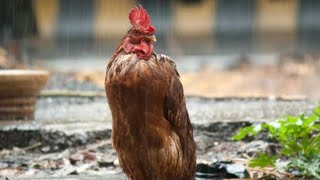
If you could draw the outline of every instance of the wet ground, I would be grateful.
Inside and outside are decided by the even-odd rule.
[[[73,94],[69,92],[65,94],[44,94],[38,100],[35,121],[18,121],[14,122],[0,121],[1,150],[0,155],[0,175],[9,177],[16,176],[26,180],[31,177],[54,178],[60,176],[68,176],[72,179],[125,179],[119,167],[115,152],[112,148],[110,141],[111,125],[111,116],[104,96],[89,94]],[[243,142],[235,142],[230,139],[239,127],[255,123],[272,120],[284,114],[296,115],[302,112],[311,112],[318,102],[310,100],[289,100],[256,98],[246,99],[233,99],[223,98],[217,99],[193,97],[187,97],[187,104],[194,129],[194,134],[197,147],[197,163],[212,163],[218,160],[231,160],[239,164],[246,164],[249,158],[255,156],[259,150],[268,151],[274,151],[276,145],[270,144],[267,137],[263,136]]]
[[[234,129],[227,129],[234,124],[235,128],[241,126],[246,123],[256,123],[273,120],[285,114],[297,115],[302,112],[309,112],[317,105],[317,101],[307,100],[286,100],[264,99],[213,99],[194,97],[187,97],[186,102],[192,124],[197,128],[210,131],[214,134],[213,139],[226,139],[231,136]],[[7,131],[17,129],[25,131],[56,131],[61,132],[66,135],[70,135],[79,134],[79,140],[82,134],[84,139],[88,134],[97,136],[100,134],[105,135],[109,135],[111,128],[111,114],[105,97],[77,97],[55,96],[51,97],[45,96],[39,98],[34,121],[19,121],[15,122],[9,121],[0,121],[1,129]],[[5,144],[3,140],[0,144]],[[221,134],[220,131],[225,132]],[[91,132],[97,132],[93,134]]]

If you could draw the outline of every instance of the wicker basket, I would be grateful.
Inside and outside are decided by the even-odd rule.
[[[36,101],[41,89],[44,87],[48,80],[49,76],[49,72],[40,70],[0,70],[0,120],[5,120],[28,119],[34,119],[34,114]]]

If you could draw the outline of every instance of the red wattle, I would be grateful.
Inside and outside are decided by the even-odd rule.
[[[139,58],[144,59],[149,59],[152,54],[154,47],[153,43],[151,42],[147,42],[143,40],[140,41],[140,44],[132,44],[128,38],[124,43],[124,49],[126,53],[136,53]]]

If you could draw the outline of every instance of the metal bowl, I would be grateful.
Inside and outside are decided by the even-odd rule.
[[[39,94],[41,90],[46,84],[49,78],[49,72],[41,70],[0,70],[0,120],[34,119],[34,114],[36,101]]]

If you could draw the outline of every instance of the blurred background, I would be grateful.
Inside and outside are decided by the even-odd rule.
[[[307,116],[319,102],[320,96],[320,0],[83,0],[0,0],[0,178],[14,179],[20,174],[23,180],[43,176],[47,179],[51,176],[88,175],[99,176],[88,179],[105,179],[115,174],[115,179],[125,179],[111,144],[112,118],[105,95],[104,85],[105,69],[109,59],[130,26],[128,15],[133,6],[139,4],[146,8],[156,29],[155,51],[170,56],[176,63],[184,89],[188,111],[194,130],[194,135],[197,146],[197,157],[199,162],[214,163],[218,160],[229,160],[233,158],[252,159],[261,149],[277,153],[274,141],[270,145],[259,139],[250,139],[246,142],[236,142],[229,140],[239,127],[262,122],[269,122],[287,114],[296,115],[305,112]],[[2,69],[27,69],[10,72]],[[285,174],[272,171],[272,175],[279,174]],[[23,119],[23,121],[12,121],[12,119]],[[224,175],[226,171],[217,173]],[[262,135],[262,140],[268,136]]]
[[[156,51],[170,56],[177,62],[187,94],[212,96],[219,95],[292,95],[317,97],[320,89],[315,85],[319,82],[317,74],[318,58],[320,47],[320,1],[314,0],[169,0],[140,0],[136,1],[130,0],[12,0],[0,2],[0,44],[15,61],[28,67],[35,66],[40,66],[61,71],[82,71],[86,69],[94,69],[103,72],[106,62],[130,26],[128,19],[128,14],[134,5],[140,4],[147,9],[157,30],[156,35],[158,40],[156,44]],[[103,87],[103,77],[98,78],[88,74],[80,76],[80,79],[92,79]],[[95,76],[105,76],[103,73]]]

